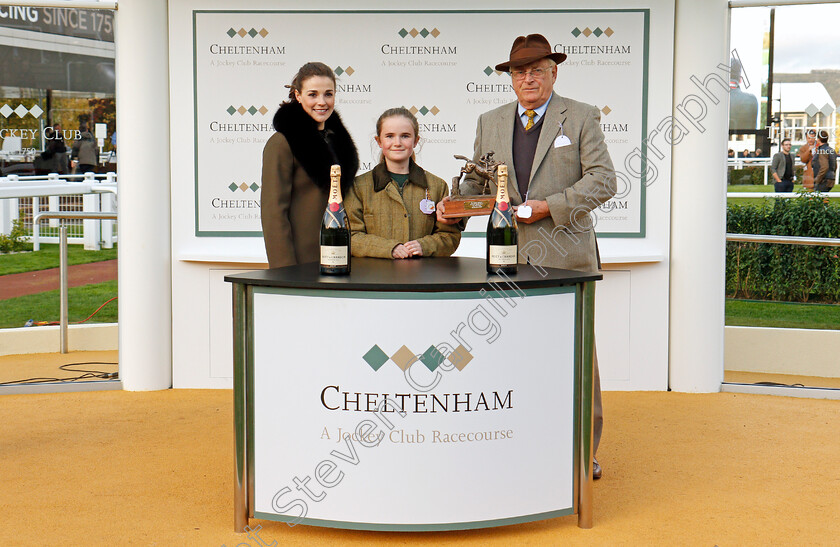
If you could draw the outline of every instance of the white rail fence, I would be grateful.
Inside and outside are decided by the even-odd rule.
[[[774,181],[770,172],[770,167],[773,159],[769,157],[753,158],[743,158],[738,157],[734,158],[727,158],[727,165],[729,169],[763,168],[763,185],[772,184]],[[835,166],[835,187],[840,181],[840,155],[837,158],[837,166]],[[798,157],[794,155],[794,167],[804,167],[804,163],[800,162]],[[801,178],[794,181],[797,184],[801,184]]]
[[[32,221],[38,214],[45,211],[53,213],[70,212],[117,212],[117,178],[115,172],[103,174],[64,175],[52,174],[41,176],[12,176],[0,177],[0,233],[9,234],[15,220],[20,220],[33,245],[34,250],[39,250],[42,243],[59,243],[59,226],[62,221],[55,218],[50,219],[48,225],[42,226]],[[68,244],[83,244],[86,250],[99,250],[103,248],[112,248],[117,239],[117,226],[115,220],[78,219],[63,221],[68,230]]]

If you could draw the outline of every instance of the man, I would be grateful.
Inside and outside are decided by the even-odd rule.
[[[473,159],[478,161],[482,154],[494,150],[496,160],[508,165],[508,190],[512,203],[520,208],[530,207],[530,217],[519,217],[519,261],[536,267],[543,266],[596,272],[600,266],[590,212],[616,194],[616,176],[599,123],[601,114],[596,107],[559,96],[552,91],[558,72],[557,64],[567,59],[564,53],[553,53],[547,38],[538,34],[517,37],[512,46],[509,60],[496,65],[496,70],[510,73],[517,100],[479,116]],[[597,452],[603,424],[600,385],[596,355],[595,364],[595,385],[593,454]],[[465,179],[463,194],[478,193],[483,183],[473,179]],[[601,469],[596,460],[593,465],[593,478],[601,478]],[[442,220],[447,198],[438,205],[438,218]]]
[[[730,65],[729,122],[729,129],[739,131],[755,131],[758,127],[758,101],[756,96],[741,90],[741,85],[744,80],[744,74],[740,61],[732,57]]]
[[[828,145],[829,136],[827,131],[822,130],[817,134],[816,141],[816,149],[811,163],[814,174],[814,190],[820,192],[829,192],[835,183],[836,154],[833,148]]]
[[[790,153],[791,145],[791,141],[788,137],[782,140],[781,150],[774,155],[771,162],[771,171],[774,181],[774,188],[776,192],[793,192],[793,179],[794,173],[793,160]]]
[[[816,132],[813,128],[806,131],[806,144],[800,147],[799,152],[800,161],[804,164],[803,175],[803,187],[807,190],[812,191],[813,189],[814,174],[811,163],[816,147]]]

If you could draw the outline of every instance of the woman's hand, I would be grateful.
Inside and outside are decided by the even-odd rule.
[[[392,250],[392,258],[397,259],[402,259],[409,258],[411,255],[406,248],[404,244],[397,244]]]
[[[447,219],[442,216],[445,212],[445,204],[450,200],[449,196],[445,196],[436,206],[436,216],[437,222],[448,225],[452,225],[457,223],[460,219]]]
[[[413,240],[402,245],[408,251],[410,256],[423,256],[421,244],[417,240]]]

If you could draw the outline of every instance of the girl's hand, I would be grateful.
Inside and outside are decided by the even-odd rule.
[[[392,249],[392,258],[397,259],[403,259],[408,258],[411,256],[409,252],[406,248],[404,244],[399,244]]]
[[[402,245],[408,252],[410,256],[423,256],[421,244],[416,240],[412,240]]]

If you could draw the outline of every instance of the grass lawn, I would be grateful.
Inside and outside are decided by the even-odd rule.
[[[37,321],[59,321],[60,307],[60,299],[58,290],[4,300],[0,304],[0,328],[11,328],[22,327],[30,319]],[[88,285],[69,289],[68,295],[69,309],[69,320],[71,324],[85,319],[109,299],[117,296],[117,280]],[[108,323],[117,322],[117,301],[113,300],[85,323]]]
[[[828,304],[793,303],[726,299],[725,306],[725,325],[730,326],[743,326],[797,328],[840,330],[840,305]]]
[[[42,244],[40,251],[23,252],[11,254],[0,254],[0,275],[13,274],[59,267],[59,244]],[[89,251],[84,249],[82,245],[68,245],[68,265],[82,264],[117,259],[117,245],[112,249],[103,249],[99,251]]]

